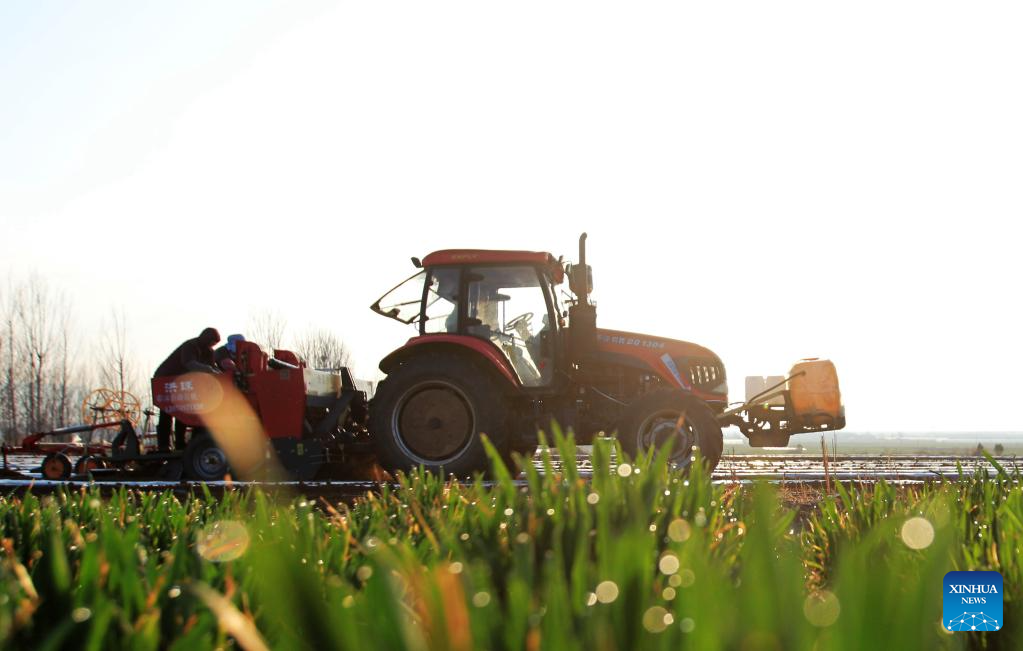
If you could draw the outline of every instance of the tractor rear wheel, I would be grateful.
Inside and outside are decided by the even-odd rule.
[[[490,466],[482,440],[484,433],[503,457],[507,458],[509,433],[507,413],[507,390],[491,374],[469,359],[452,355],[427,354],[406,362],[379,384],[370,412],[372,438],[380,464],[387,470],[409,471],[421,466],[434,473],[467,477],[478,471],[486,472]]]
[[[619,425],[617,436],[623,450],[633,457],[652,448],[658,448],[670,441],[672,446],[669,460],[677,467],[688,468],[692,463],[698,450],[707,469],[712,470],[718,465],[723,449],[723,437],[721,427],[714,413],[706,403],[681,391],[661,388],[641,396],[627,407]]]

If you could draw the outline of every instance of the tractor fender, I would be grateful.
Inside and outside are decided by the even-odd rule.
[[[493,369],[515,388],[521,388],[521,383],[506,356],[492,342],[468,335],[424,335],[410,339],[406,344],[384,357],[379,364],[380,370],[388,374],[410,358],[424,353],[434,352],[456,355],[466,355],[485,368]]]

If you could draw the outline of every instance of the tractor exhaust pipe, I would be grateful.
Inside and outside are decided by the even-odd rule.
[[[579,259],[577,264],[573,265],[571,270],[570,287],[578,300],[569,309],[569,343],[570,355],[574,363],[580,363],[590,356],[596,348],[597,341],[596,322],[596,309],[589,300],[591,273],[586,261],[586,253],[585,246],[587,235],[584,231],[579,238]]]
[[[583,232],[579,238],[579,258],[578,262],[579,266],[585,273],[586,267],[586,245],[587,233]],[[581,293],[578,297],[581,303],[585,304],[588,303],[588,283],[584,281],[581,284]]]

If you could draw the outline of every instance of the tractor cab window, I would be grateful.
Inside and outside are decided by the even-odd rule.
[[[427,282],[424,311],[423,326],[423,332],[428,334],[435,333],[454,333],[458,331],[458,293],[460,282],[460,270],[456,268],[438,268],[431,271]]]
[[[421,271],[406,280],[388,292],[374,303],[371,307],[373,311],[406,324],[419,320],[422,310],[422,304],[424,285],[426,278],[426,271]]]
[[[491,341],[506,353],[524,386],[541,386],[550,383],[553,370],[552,348],[553,334],[547,300],[537,270],[528,266],[514,267],[476,267],[467,271],[466,333]]]

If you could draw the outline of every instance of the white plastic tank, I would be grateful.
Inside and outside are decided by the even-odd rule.
[[[745,379],[745,394],[747,403],[770,388],[774,387],[768,395],[776,394],[768,400],[758,402],[758,404],[776,406],[780,406],[784,405],[784,397],[780,392],[785,389],[785,376],[747,376]]]

